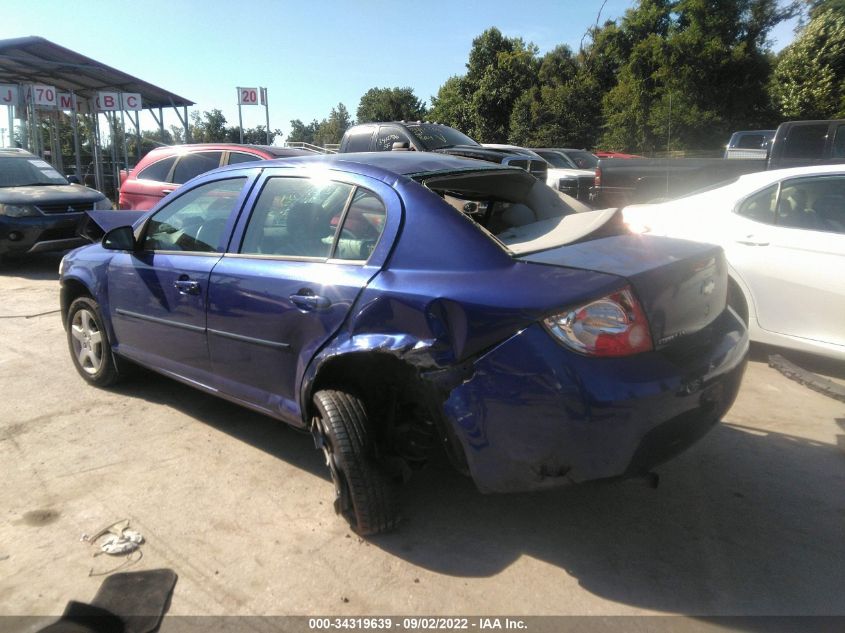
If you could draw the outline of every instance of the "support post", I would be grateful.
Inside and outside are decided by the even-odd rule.
[[[75,175],[82,183],[81,155],[78,124],[78,106],[75,93],[71,92],[72,109],[71,114],[75,161]]]

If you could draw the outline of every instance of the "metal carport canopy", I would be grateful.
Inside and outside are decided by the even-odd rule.
[[[185,107],[195,105],[194,102],[123,72],[37,36],[0,40],[0,81],[14,83],[40,83],[49,84],[66,91],[71,91],[87,99],[95,99],[97,91],[110,89],[141,94],[144,108]]]
[[[188,106],[193,106],[194,102],[66,48],[38,36],[0,40],[0,83],[24,84],[48,84],[61,91],[73,93],[77,100],[83,100],[88,104],[94,104],[99,91],[141,94],[141,109],[149,111],[164,134],[163,108],[172,108],[185,129],[185,140],[190,143],[190,128],[188,118]],[[97,135],[94,142],[97,188],[103,187],[102,167],[99,156]],[[76,171],[78,178],[81,171],[79,159],[79,142],[76,130],[76,109],[73,116]],[[136,112],[134,119],[136,133],[139,138],[138,149],[140,153],[140,123]],[[99,114],[89,105],[88,111],[95,116]],[[115,182],[119,179],[115,168]],[[178,113],[181,106],[184,114]],[[158,116],[153,112],[158,108]]]

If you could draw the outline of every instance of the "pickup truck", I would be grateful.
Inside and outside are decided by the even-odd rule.
[[[845,120],[819,120],[815,121],[792,121],[783,123],[778,127],[765,158],[738,160],[727,160],[723,158],[642,159],[601,159],[596,168],[594,185],[591,195],[591,205],[596,208],[621,207],[631,204],[652,202],[672,199],[699,189],[735,179],[743,174],[775,169],[831,163],[845,163]]]
[[[500,148],[482,146],[474,140],[455,129],[442,124],[425,122],[395,121],[391,122],[366,123],[353,126],[345,132],[340,144],[339,153],[358,152],[407,150],[414,151],[427,151],[471,158],[518,167],[524,169],[543,182],[547,181],[548,164],[538,156],[531,156]]]

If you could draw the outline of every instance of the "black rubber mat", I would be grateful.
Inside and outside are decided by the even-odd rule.
[[[39,633],[152,633],[157,630],[168,607],[177,576],[172,569],[159,569],[139,572],[117,573],[105,579],[90,605],[71,600],[58,621],[42,629]]]

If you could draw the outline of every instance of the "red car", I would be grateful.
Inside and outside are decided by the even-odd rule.
[[[607,151],[597,150],[593,152],[598,158],[618,158],[622,159],[639,158],[644,158],[644,156],[612,151]]]
[[[121,172],[121,184],[119,194],[118,209],[144,210],[150,209],[163,197],[194,177],[221,166],[252,161],[314,154],[308,150],[285,148],[263,145],[244,145],[229,143],[177,145],[159,147],[149,152],[130,173]]]

